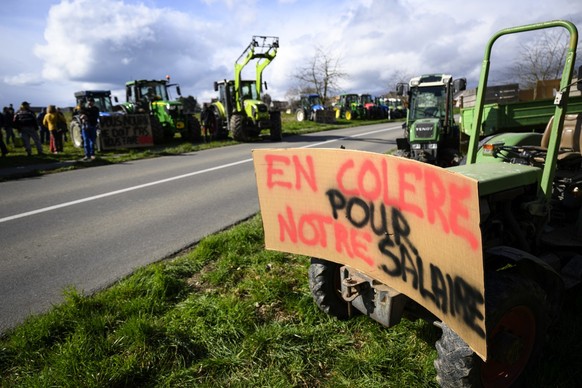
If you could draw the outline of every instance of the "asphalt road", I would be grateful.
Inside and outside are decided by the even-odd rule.
[[[252,149],[261,148],[317,147],[354,149],[384,153],[395,146],[394,138],[401,135],[401,123],[389,123],[284,138],[282,143],[267,142],[244,144],[185,154],[52,174],[0,183],[0,333],[18,324],[30,315],[43,312],[63,300],[63,290],[72,287],[89,294],[109,285],[140,267],[168,257],[194,244],[206,236],[226,228],[257,213],[259,208],[251,154]]]

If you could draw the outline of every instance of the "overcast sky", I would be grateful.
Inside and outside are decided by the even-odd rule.
[[[295,83],[291,74],[311,60],[318,46],[341,60],[342,70],[350,76],[341,83],[344,92],[381,94],[394,89],[395,74],[411,76],[427,73],[443,72],[466,78],[471,87],[477,83],[485,46],[491,35],[503,28],[556,19],[570,20],[582,31],[582,0],[573,0],[262,0],[2,0],[0,19],[0,34],[3,38],[0,50],[0,106],[12,103],[16,107],[25,99],[35,106],[73,106],[75,91],[87,89],[109,89],[124,101],[124,83],[133,79],[163,79],[167,74],[181,86],[183,96],[191,95],[203,102],[214,96],[213,81],[233,77],[234,62],[250,42],[253,35],[277,36],[281,40],[278,55],[263,73],[273,99],[283,99]],[[513,38],[500,47],[501,63],[510,64],[518,53],[519,43]]]

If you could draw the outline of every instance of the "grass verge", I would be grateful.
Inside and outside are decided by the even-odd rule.
[[[33,317],[0,338],[0,371],[2,387],[25,386],[75,386],[92,387],[115,386],[288,387],[437,387],[432,363],[436,356],[434,344],[440,334],[438,329],[423,321],[404,321],[389,330],[363,315],[347,321],[340,321],[319,311],[313,302],[307,284],[308,257],[264,250],[262,222],[258,215],[232,228],[206,238],[191,250],[178,257],[145,267],[107,289],[89,297],[73,289],[66,291],[66,301],[45,314]],[[582,323],[582,299],[579,294],[569,297],[563,317],[551,333],[552,338],[542,364],[529,379],[533,386],[572,387],[582,378],[582,333],[578,329]]]
[[[313,304],[307,285],[308,260],[304,257],[264,250],[261,218],[257,216],[231,229],[206,238],[185,255],[143,268],[108,289],[88,297],[75,290],[66,291],[66,301],[46,314],[31,318],[0,339],[0,372],[3,386],[75,386],[92,387],[115,386],[362,386],[435,386],[432,365],[436,330],[424,322],[406,322],[389,331],[363,316],[343,323],[322,313]]]

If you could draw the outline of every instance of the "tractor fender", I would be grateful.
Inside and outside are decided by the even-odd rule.
[[[221,119],[225,120],[224,119],[226,116],[226,114],[224,106],[221,102],[217,101],[218,102],[214,102],[212,105],[217,111]]]
[[[523,276],[532,279],[538,283],[546,293],[551,306],[552,317],[556,317],[559,311],[563,297],[565,288],[565,284],[563,279],[559,272],[547,262],[536,256],[524,251],[508,246],[499,246],[490,248],[485,251],[485,260],[487,270],[503,270],[510,267],[515,266],[518,272]]]
[[[485,137],[478,144],[477,157],[476,159],[477,163],[488,162],[502,162],[502,158],[493,158],[489,156],[485,156],[484,153],[483,146],[488,143],[501,143],[508,146],[521,146],[526,145],[539,146],[541,143],[542,133],[524,132],[508,132],[506,133],[501,133]]]

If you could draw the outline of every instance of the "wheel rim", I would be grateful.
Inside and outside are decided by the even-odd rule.
[[[532,310],[524,306],[518,306],[506,312],[497,325],[492,331],[490,336],[491,340],[491,347],[490,352],[492,356],[483,366],[481,375],[485,387],[506,387],[511,386],[522,373],[528,363],[534,347],[536,339],[536,320]]]
[[[345,114],[346,121],[347,120],[351,120],[352,117],[352,113],[349,111],[348,110]]]
[[[304,121],[304,112],[302,111],[298,111],[296,115],[297,121]]]

